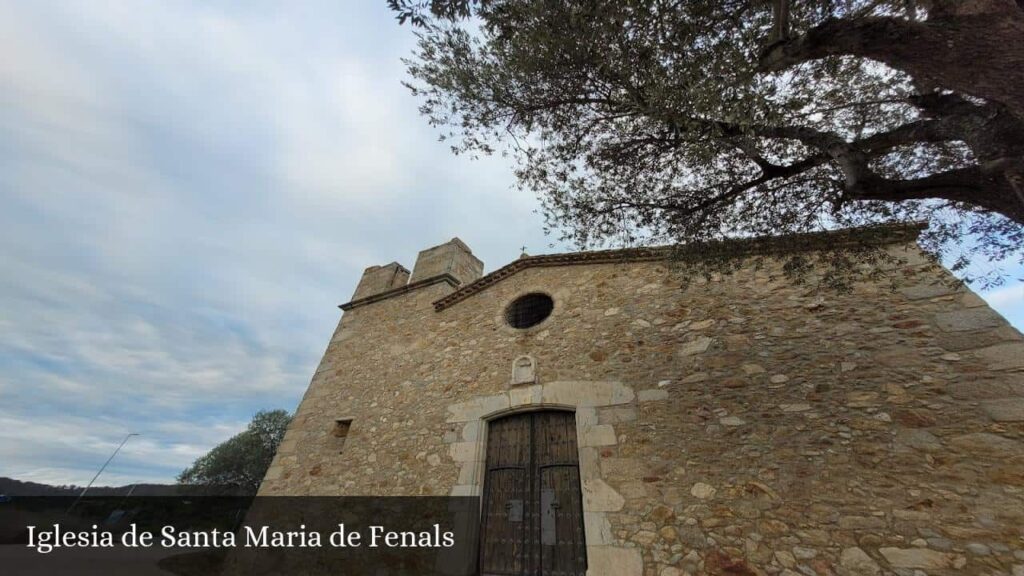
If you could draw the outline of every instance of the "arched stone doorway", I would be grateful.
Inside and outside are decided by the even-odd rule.
[[[480,565],[482,575],[531,574],[585,576],[587,569],[587,562],[575,413],[563,410],[542,410],[512,414],[492,420],[488,424],[483,489],[483,514],[481,532]]]

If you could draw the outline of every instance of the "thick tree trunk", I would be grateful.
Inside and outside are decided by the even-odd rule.
[[[797,38],[772,45],[761,58],[761,69],[767,71],[778,71],[800,63],[832,55],[853,55],[877,60],[936,86],[1003,104],[1018,117],[1024,119],[1024,11],[1013,7],[994,13],[972,14],[942,14],[923,22],[877,17],[854,20],[829,20]]]
[[[1020,166],[1002,167],[972,166],[918,179],[904,180],[894,180],[877,177],[871,177],[860,183],[856,190],[850,190],[850,199],[881,200],[893,202],[902,202],[910,200],[939,199],[967,204],[1000,214],[1019,224],[1024,225],[1024,198],[1012,180],[1014,171]]]

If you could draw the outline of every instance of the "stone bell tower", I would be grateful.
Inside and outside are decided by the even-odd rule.
[[[408,269],[396,262],[381,266],[377,265],[366,268],[354,293],[350,304],[366,299],[400,290],[440,281],[446,281],[453,286],[461,286],[471,283],[482,276],[484,263],[473,255],[471,249],[457,237],[445,243],[420,251],[411,275]]]
[[[449,275],[460,284],[467,284],[481,277],[483,270],[484,263],[474,256],[466,244],[456,237],[448,242],[419,252],[412,274],[409,280],[410,284],[440,276]]]

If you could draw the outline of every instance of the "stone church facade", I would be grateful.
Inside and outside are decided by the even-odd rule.
[[[929,265],[916,245],[917,227],[891,227],[876,240],[901,259],[876,282],[858,282],[849,293],[821,290],[784,279],[777,260],[727,275],[684,279],[663,248],[523,257],[487,275],[468,247],[457,239],[421,252],[411,273],[398,263],[367,268],[340,321],[261,488],[260,495],[478,495],[482,497],[481,572],[675,576],[687,574],[851,575],[1024,574],[1024,341],[1021,334],[942,268]],[[855,231],[834,234],[836,243],[858,236]]]

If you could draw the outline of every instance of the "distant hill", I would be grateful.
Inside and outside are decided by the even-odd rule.
[[[84,487],[72,485],[55,486],[46,484],[19,480],[0,476],[0,493],[11,497],[20,496],[77,496]],[[168,496],[177,494],[178,486],[171,484],[138,484],[118,487],[104,486],[100,487],[94,486],[90,488],[88,494],[92,496],[124,496],[130,492],[134,496]]]

